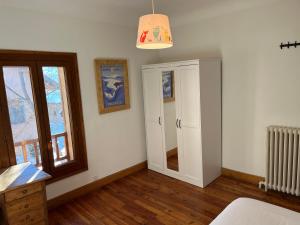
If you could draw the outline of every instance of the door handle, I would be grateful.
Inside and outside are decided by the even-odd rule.
[[[161,125],[161,117],[159,115],[158,123],[159,121],[159,125]]]
[[[176,119],[176,126],[178,129],[178,119]]]
[[[179,128],[181,129],[182,128],[181,125],[181,120],[179,120]]]

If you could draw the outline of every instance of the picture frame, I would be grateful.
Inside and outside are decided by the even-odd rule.
[[[163,95],[163,99],[164,103],[175,101],[175,87],[174,72],[172,71],[164,71],[162,74],[162,83]]]
[[[109,113],[129,109],[130,107],[129,85],[128,78],[128,67],[127,60],[123,59],[95,59],[95,73],[96,83],[98,102],[98,109],[100,114]]]

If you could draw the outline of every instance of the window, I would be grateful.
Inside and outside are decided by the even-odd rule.
[[[79,80],[77,69],[77,57],[75,53],[56,53],[38,52],[0,51],[0,124],[1,128],[0,133],[0,168],[25,162],[29,162],[41,168],[52,175],[54,180],[87,170],[87,160],[85,142]]]

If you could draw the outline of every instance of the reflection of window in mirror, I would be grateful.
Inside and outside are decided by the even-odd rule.
[[[177,136],[176,117],[176,113],[175,96],[174,89],[175,85],[174,72],[172,71],[166,71],[162,73],[162,85],[164,104],[164,121],[165,143],[165,147],[167,163],[167,168],[175,171],[179,171],[178,159],[177,144]]]
[[[164,71],[162,75],[162,82],[163,96],[164,102],[168,102],[175,101],[175,94],[174,90],[175,86],[174,73],[173,71]]]

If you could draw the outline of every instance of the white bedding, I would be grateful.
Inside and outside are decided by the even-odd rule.
[[[300,225],[300,213],[299,213],[283,208],[257,200],[246,198],[239,198],[226,207],[224,210],[210,225]]]

